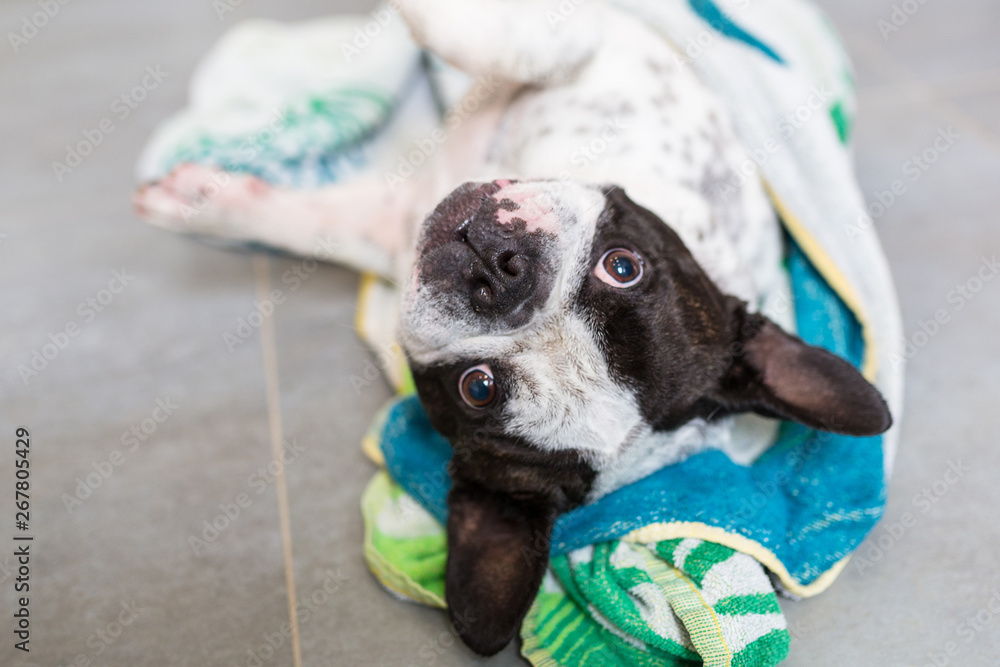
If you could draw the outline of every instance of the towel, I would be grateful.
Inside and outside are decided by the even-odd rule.
[[[593,665],[630,667],[636,665],[691,665],[700,662],[710,666],[776,664],[788,654],[789,634],[774,591],[766,573],[752,557],[725,546],[693,538],[679,538],[652,543],[633,543],[623,540],[609,540],[553,557],[539,592],[522,626],[523,654],[534,665]],[[361,500],[366,529],[365,555],[371,569],[388,589],[427,605],[444,608],[444,570],[447,552],[447,536],[441,524],[383,471],[375,475]]]
[[[668,665],[672,664],[775,665],[788,653],[789,635],[775,595],[776,589],[791,596],[812,596],[826,589],[882,514],[885,501],[882,436],[862,438],[819,432],[785,421],[775,444],[749,466],[737,465],[719,450],[704,451],[559,517],[546,549],[552,556],[549,574],[521,630],[524,656],[535,665]],[[433,430],[416,396],[405,394],[382,409],[363,442],[364,452],[385,470],[371,481],[362,504],[366,528],[365,555],[370,567],[385,587],[403,597],[442,607],[446,544],[449,443]],[[792,239],[786,238],[787,260],[799,336],[860,366],[865,348],[861,325]]]
[[[903,375],[898,307],[886,263],[854,179],[849,142],[855,106],[849,64],[825,17],[806,0],[606,0],[638,15],[678,49],[680,62],[694,70],[727,104],[749,157],[742,175],[763,179],[786,231],[786,266],[792,283],[798,335],[855,363],[886,397],[897,423],[883,437],[857,438],[820,433],[791,423],[782,424],[777,443],[750,465],[737,465],[717,450],[700,453],[560,517],[548,545],[552,563],[522,630],[524,656],[535,665],[674,664],[773,665],[787,654],[789,639],[775,593],[812,596],[827,588],[882,513],[898,435]],[[157,180],[184,163],[207,164],[291,187],[316,187],[361,175],[394,173],[400,154],[411,152],[436,129],[473,82],[417,48],[390,5],[367,15],[289,24],[253,20],[233,27],[201,62],[192,80],[189,106],[158,128],[139,161],[139,181]],[[376,418],[362,448],[380,467],[361,500],[366,528],[364,551],[371,570],[390,592],[427,604],[443,607],[448,443],[430,428],[391,332],[399,296],[393,285],[368,274],[359,293],[358,332],[385,361],[386,375],[400,394]]]

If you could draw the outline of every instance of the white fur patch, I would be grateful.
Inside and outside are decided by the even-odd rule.
[[[589,455],[598,468],[615,458],[631,438],[645,427],[634,393],[611,380],[608,367],[590,326],[578,315],[569,313],[532,332],[532,345],[505,361],[516,369],[516,386],[507,398],[503,411],[507,431],[522,437],[542,450],[576,449]]]
[[[504,200],[510,200],[519,206],[516,210],[509,210],[501,207],[497,212],[499,224],[509,225],[516,219],[524,220],[527,232],[543,231],[555,235],[562,231],[561,221],[556,211],[556,204],[545,197],[539,197],[537,193],[537,187],[529,183],[514,183],[505,186],[491,197],[499,203]]]
[[[691,421],[672,431],[652,431],[648,429],[625,448],[609,465],[599,469],[587,500],[593,500],[647,476],[668,465],[678,462],[707,449],[727,449],[731,442],[732,418],[709,422],[699,418]]]

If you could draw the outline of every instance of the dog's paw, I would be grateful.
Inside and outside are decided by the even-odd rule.
[[[243,174],[234,174],[212,167],[195,164],[185,164],[179,166],[163,179],[143,186],[136,193],[133,200],[137,215],[150,223],[176,232],[202,234],[230,238],[254,238],[254,214],[271,192],[271,186],[255,177]]]

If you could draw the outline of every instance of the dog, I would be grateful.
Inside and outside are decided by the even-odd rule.
[[[779,222],[759,179],[734,179],[746,157],[724,104],[654,31],[626,12],[596,0],[578,7],[567,25],[553,32],[535,0],[400,0],[398,6],[418,43],[473,77],[493,77],[503,85],[454,131],[446,147],[422,174],[389,188],[383,179],[358,180],[307,192],[276,188],[249,176],[227,175],[233,183],[203,205],[184,231],[260,243],[308,256],[322,238],[336,238],[334,260],[395,279],[402,288],[397,338],[406,354],[419,396],[432,425],[453,444],[453,487],[448,498],[446,597],[452,621],[464,642],[480,655],[493,655],[510,642],[528,610],[547,567],[547,555],[521,556],[548,539],[557,516],[707,447],[721,447],[736,460],[751,460],[771,442],[778,419],[845,434],[872,435],[887,430],[893,421],[883,397],[848,362],[800,340],[767,313],[768,304],[787,297]],[[153,223],[175,227],[177,206],[188,206],[217,174],[207,167],[186,166],[138,193],[139,212]],[[722,197],[721,183],[739,183]]]

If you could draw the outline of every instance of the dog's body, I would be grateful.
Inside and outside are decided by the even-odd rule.
[[[877,392],[847,364],[790,336],[758,312],[775,301],[788,303],[778,222],[758,178],[735,178],[746,158],[724,106],[663,39],[633,17],[607,4],[586,4],[555,30],[550,30],[543,7],[529,2],[407,0],[400,5],[418,41],[475,77],[495,76],[508,84],[451,134],[444,150],[423,174],[392,186],[379,179],[296,193],[240,176],[190,219],[190,231],[255,241],[310,255],[324,238],[336,241],[336,260],[393,277],[404,285],[398,334],[431,421],[455,447],[449,523],[448,600],[452,613],[486,619],[462,634],[471,647],[487,655],[506,645],[527,609],[546,566],[545,558],[522,559],[522,547],[546,539],[557,515],[710,445],[724,448],[735,459],[752,459],[769,441],[768,428],[746,421],[733,439],[735,413],[749,411],[849,433],[877,433],[889,426],[889,415]],[[176,219],[176,207],[190,205],[212,171],[188,166],[141,193],[137,204],[151,221]]]
[[[512,45],[508,33],[489,30],[436,33],[432,51],[455,54],[459,64],[476,77],[501,77],[509,83],[454,132],[438,159],[409,182],[388,184],[380,178],[304,193],[277,190],[249,177],[239,177],[191,218],[189,231],[256,241],[308,255],[332,239],[338,249],[336,259],[405,283],[414,260],[411,251],[425,215],[461,182],[505,178],[522,180],[553,179],[567,187],[572,183],[611,184],[621,187],[631,199],[669,222],[700,265],[723,291],[750,303],[753,311],[769,302],[788,303],[787,288],[780,270],[781,252],[777,219],[758,180],[735,177],[747,159],[721,101],[686,67],[679,53],[635,18],[606,6],[583,9],[558,35],[569,45],[524,39]],[[758,423],[736,440],[730,436],[732,420],[709,423],[700,420],[666,436],[648,430],[638,417],[627,421],[620,410],[613,411],[623,433],[633,434],[626,458],[607,456],[613,463],[595,480],[590,497],[599,496],[708,445],[722,447],[736,460],[751,461],[769,441],[770,430]],[[154,219],[157,208],[169,210],[196,196],[209,177],[205,170],[188,166],[143,194],[141,202]],[[450,2],[438,5],[403,4],[413,25],[424,23],[427,16],[459,13]],[[597,361],[586,377],[566,378],[562,392],[581,391],[609,373]],[[526,423],[551,424],[555,415],[542,412],[521,417]],[[503,64],[515,53],[523,55],[534,50],[516,63],[536,62],[532,69]],[[479,47],[466,51],[459,41],[475,40]],[[478,6],[475,25],[489,25]],[[516,17],[508,6],[491,10]],[[719,196],[725,184],[732,188],[729,196]],[[545,20],[540,11],[524,18]],[[428,335],[429,323],[414,328]]]

